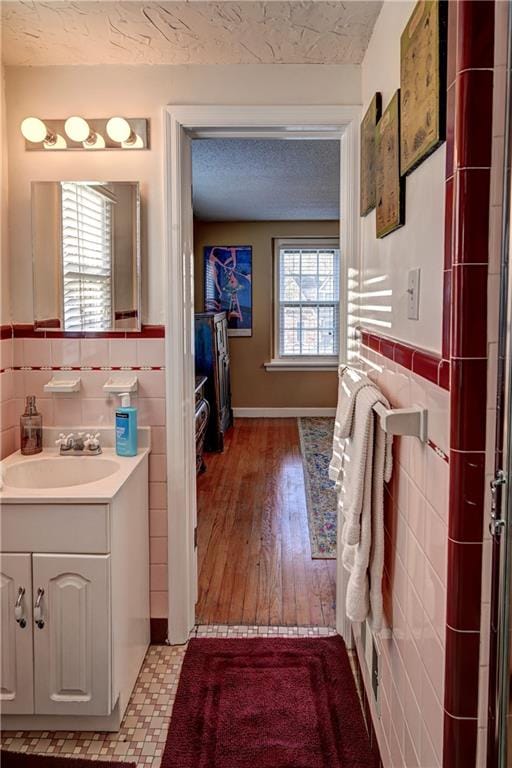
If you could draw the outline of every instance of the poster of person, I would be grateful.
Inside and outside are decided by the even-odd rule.
[[[213,312],[226,311],[229,336],[252,336],[252,246],[205,246],[204,254],[205,282],[204,286],[205,296],[205,310]]]

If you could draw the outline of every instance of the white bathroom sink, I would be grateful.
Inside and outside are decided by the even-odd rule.
[[[99,481],[112,475],[120,469],[120,465],[118,461],[100,456],[88,457],[57,457],[45,457],[30,459],[4,467],[3,482],[5,486],[18,489],[48,489],[78,486]]]

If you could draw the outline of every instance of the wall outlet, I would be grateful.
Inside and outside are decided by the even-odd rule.
[[[419,305],[420,283],[420,268],[409,270],[408,275],[407,300],[407,315],[408,319],[415,320],[419,320]]]

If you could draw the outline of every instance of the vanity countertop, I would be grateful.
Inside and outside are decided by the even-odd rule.
[[[146,458],[150,452],[149,447],[140,447],[135,457],[122,457],[117,455],[113,447],[104,447],[101,456],[60,456],[57,448],[44,447],[42,452],[33,456],[23,456],[19,450],[0,462],[0,477],[2,484],[0,491],[0,504],[15,503],[45,504],[50,503],[110,503],[131,474]],[[98,473],[100,476],[104,468],[106,476],[84,483],[84,478],[87,474],[89,464],[93,476],[99,465],[92,467],[93,462],[103,462]],[[17,478],[16,486],[8,484],[9,471],[12,467]],[[38,484],[38,478],[42,478],[38,487],[26,487]],[[23,478],[28,478],[28,484],[23,486]],[[74,480],[66,485],[68,478]]]

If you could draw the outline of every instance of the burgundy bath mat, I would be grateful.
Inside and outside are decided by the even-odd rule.
[[[375,761],[372,755],[344,642],[340,637],[319,638],[191,639],[185,656],[161,768],[373,768]]]
[[[136,768],[135,762],[123,763],[110,761],[92,762],[91,760],[62,756],[28,754],[26,753],[18,753],[2,750],[0,756],[0,762],[1,768],[91,768],[99,766],[103,768]]]

